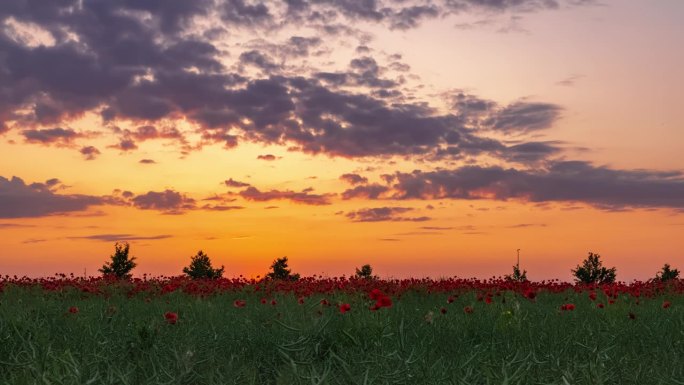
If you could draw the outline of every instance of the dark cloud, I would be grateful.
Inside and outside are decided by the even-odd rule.
[[[396,182],[393,186],[392,195],[393,199],[488,199],[501,200],[518,199],[531,202],[578,202],[609,210],[636,208],[671,208],[680,210],[684,209],[684,176],[679,172],[665,172],[641,170],[619,170],[595,166],[587,162],[577,161],[557,161],[549,164],[546,168],[522,170],[498,167],[467,166],[451,170],[442,170],[426,172],[396,173]]]
[[[117,144],[109,146],[107,147],[117,149],[124,152],[132,151],[138,149],[138,147],[134,140],[130,139],[121,139]]]
[[[332,194],[312,194],[310,189],[306,189],[300,192],[297,192],[289,190],[282,191],[278,190],[260,191],[259,189],[251,186],[240,192],[239,195],[246,200],[262,202],[264,201],[279,200],[288,200],[297,203],[311,205],[327,205],[331,204]]]
[[[250,51],[244,52],[239,56],[240,63],[245,64],[249,64],[254,66],[268,73],[274,72],[279,70],[280,66],[275,63],[272,58],[265,54],[257,50],[252,50]]]
[[[562,109],[554,104],[544,103],[538,103],[516,102],[502,109],[495,115],[491,117],[487,123],[492,129],[507,133],[536,131],[549,128],[559,117]]]
[[[367,183],[368,179],[358,174],[352,173],[347,173],[340,176],[339,179],[348,183],[352,185]]]
[[[258,155],[257,158],[258,160],[273,161],[277,159],[278,159],[275,155],[269,154],[265,154],[267,155]]]
[[[92,146],[85,146],[80,149],[80,153],[84,156],[85,160],[93,160],[97,158],[101,153],[96,147]]]
[[[152,159],[142,159],[137,163],[144,164],[156,164],[157,162]]]
[[[231,178],[223,182],[228,187],[233,187],[237,188],[246,187],[252,186],[248,183],[246,183],[234,180]]]
[[[121,242],[128,241],[151,240],[158,240],[172,238],[172,235],[166,235],[144,236],[129,234],[93,234],[95,235],[80,236],[66,237],[69,239],[82,239],[98,241],[107,242]]]
[[[22,134],[27,142],[46,144],[51,144],[55,143],[64,144],[69,144],[72,140],[81,136],[81,135],[73,130],[56,127],[58,128],[46,129],[36,129],[23,131]]]
[[[431,218],[423,216],[419,217],[404,217],[400,215],[412,211],[412,208],[398,207],[380,207],[378,208],[366,208],[346,213],[345,216],[349,219],[355,222],[379,222],[383,221],[410,222],[421,222],[430,220]]]
[[[209,204],[202,206],[203,211],[204,210],[213,211],[223,211],[240,210],[246,208],[243,206],[236,206],[216,205],[207,205]]]
[[[139,209],[148,210],[154,210],[161,211],[166,214],[181,214],[188,210],[196,208],[196,203],[194,199],[188,197],[184,194],[171,190],[167,190],[159,192],[151,191],[131,198],[132,205]]]
[[[34,183],[27,185],[21,178],[15,177],[8,179],[0,176],[0,218],[10,218],[39,217],[86,210],[92,206],[104,204],[104,198],[94,196],[75,194],[60,194],[56,192],[58,181],[54,180],[44,183]]]
[[[346,200],[355,198],[376,199],[380,198],[384,194],[391,190],[389,187],[377,184],[371,184],[369,185],[362,185],[356,186],[350,189],[345,190],[342,194],[342,198]]]

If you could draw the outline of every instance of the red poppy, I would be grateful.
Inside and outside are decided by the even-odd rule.
[[[340,305],[339,308],[340,313],[344,314],[349,311],[351,310],[351,308],[350,304],[345,303]]]
[[[595,292],[591,292],[589,293],[589,297],[592,301],[596,300],[597,296]]]
[[[615,300],[612,300],[612,299],[608,301],[609,306],[610,305],[615,304]]]
[[[525,292],[525,297],[529,299],[530,300],[534,300],[536,297],[537,293],[533,290],[530,289]]]
[[[266,298],[263,298],[260,300],[261,304],[267,304],[267,302],[268,302]]]
[[[246,306],[246,300],[236,299],[233,304],[235,308],[242,308]]]
[[[468,306],[465,306],[467,307],[464,307],[464,312],[467,314],[471,314],[475,311],[474,310],[472,307]]]
[[[271,305],[273,306],[277,305],[277,301],[274,299],[271,300]]]
[[[486,304],[491,304],[492,302],[492,298],[488,296],[486,298],[485,296],[485,300],[484,298]]]
[[[597,308],[603,309],[605,306],[603,303],[598,303],[597,306]]]
[[[447,304],[448,302],[449,304],[454,302],[455,301],[455,297],[453,296],[449,296],[447,300]]]
[[[663,302],[662,307],[664,309],[666,309],[670,307],[671,305],[670,301],[667,301],[667,300]]]
[[[563,311],[571,311],[575,309],[575,305],[570,303],[571,304],[563,304],[560,309]]]
[[[368,310],[375,311],[377,310],[380,309],[380,306],[377,303],[372,306],[368,308],[370,309]]]
[[[369,298],[372,300],[377,300],[385,296],[385,294],[377,288],[372,290],[371,291],[369,294]]]
[[[392,307],[392,301],[390,297],[386,296],[381,296],[376,303],[379,307]]]
[[[298,304],[302,305],[306,302],[305,301],[304,297],[299,297],[298,300]]]
[[[445,314],[447,313],[447,309],[443,307],[441,307],[440,312],[441,314]]]
[[[322,299],[320,302],[321,305],[325,306],[329,306],[330,304],[328,300],[326,299]]]
[[[169,324],[176,324],[176,323],[178,319],[178,314],[174,312],[166,312],[164,315],[164,316],[166,320]]]
[[[79,313],[79,308],[75,306],[71,306],[68,310],[68,312],[72,314],[76,314]]]

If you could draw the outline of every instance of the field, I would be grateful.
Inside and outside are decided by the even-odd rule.
[[[524,384],[684,384],[684,282],[619,284],[581,287],[557,282],[515,283],[499,280],[385,280],[306,278],[291,282],[226,279],[203,281],[164,277],[126,281],[58,276],[50,279],[6,278],[0,282],[0,384]]]

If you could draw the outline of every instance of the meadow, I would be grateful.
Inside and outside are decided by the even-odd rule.
[[[178,276],[122,280],[60,276],[42,279],[6,277],[0,281],[0,384],[533,384],[684,384],[684,281],[579,286],[559,282],[513,282],[505,280],[423,279],[391,280],[311,277],[293,281],[232,279],[194,280]]]

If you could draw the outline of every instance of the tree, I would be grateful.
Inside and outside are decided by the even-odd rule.
[[[360,269],[356,267],[356,274],[355,274],[357,278],[370,279],[376,279],[377,277],[372,275],[372,267],[368,264],[364,264]]]
[[[507,275],[505,276],[506,280],[513,281],[521,282],[525,282],[528,280],[526,276],[526,270],[520,271],[519,265],[514,265],[513,268],[513,274]]]
[[[288,257],[283,257],[275,260],[271,266],[271,272],[267,274],[267,277],[272,279],[287,280],[298,280],[301,276],[298,274],[291,274],[291,270],[288,267]]]
[[[105,263],[99,271],[105,275],[114,276],[119,279],[127,279],[131,277],[130,271],[138,265],[134,262],[136,257],[129,257],[129,251],[130,247],[128,243],[123,243],[115,242],[115,252],[111,257],[111,262]]]
[[[224,265],[219,268],[213,268],[210,260],[207,254],[206,255],[201,249],[196,255],[191,257],[191,261],[188,267],[183,268],[183,273],[194,279],[200,279],[204,278],[209,279],[221,278],[224,271]]]
[[[679,273],[678,269],[671,269],[670,265],[666,263],[662,268],[660,272],[657,273],[655,280],[658,280],[664,282],[669,281],[674,279],[678,279],[679,275]]]
[[[588,257],[583,261],[582,266],[579,265],[571,271],[576,278],[576,283],[592,284],[595,283],[602,284],[614,282],[616,277],[616,267],[609,268],[603,267],[600,259],[600,255],[589,252]]]

